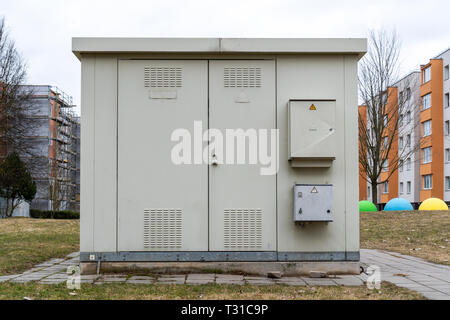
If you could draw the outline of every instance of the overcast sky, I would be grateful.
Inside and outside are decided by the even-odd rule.
[[[356,0],[327,1],[323,0],[304,1],[272,0],[223,0],[219,1],[205,0],[174,1],[134,0],[0,0],[0,16],[4,16],[11,36],[28,64],[28,83],[33,84],[44,84],[55,85],[73,96],[76,104],[80,102],[80,63],[71,52],[71,38],[81,36],[142,37],[366,37],[369,29],[396,29],[402,41],[401,70],[405,73],[417,68],[450,46],[450,1],[446,0]]]

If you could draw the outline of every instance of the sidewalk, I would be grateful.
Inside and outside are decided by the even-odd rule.
[[[144,276],[131,276],[117,274],[81,275],[81,283],[101,284],[114,282],[116,283],[139,284],[185,284],[189,285],[204,284],[233,284],[242,285],[246,284],[257,285],[273,285],[280,284],[302,286],[359,286],[364,284],[361,276],[347,275],[325,278],[293,277],[283,277],[280,279],[272,279],[262,276],[249,276],[225,274],[175,274]],[[79,253],[75,252],[62,259],[53,259],[38,265],[31,269],[21,274],[4,276],[0,276],[0,282],[4,282],[23,283],[31,281],[36,281],[43,284],[57,284],[68,281],[66,271],[68,266],[75,266],[79,264]]]
[[[429,299],[450,300],[450,266],[431,263],[422,259],[397,253],[367,249],[361,249],[361,264],[365,267],[372,265],[380,266],[381,274],[381,280],[390,282],[400,287],[403,287],[418,292]]]

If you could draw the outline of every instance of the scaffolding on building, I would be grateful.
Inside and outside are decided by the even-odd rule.
[[[79,117],[74,111],[75,107],[72,97],[56,87],[48,86],[29,86],[33,92],[33,98],[36,103],[36,108],[33,118],[39,121],[40,131],[32,137],[33,143],[40,152],[33,157],[32,161],[39,163],[38,168],[33,176],[37,184],[37,194],[31,205],[33,209],[48,210],[70,210],[79,211],[80,175],[80,126]]]
[[[51,142],[50,141],[51,150],[49,160],[51,161],[50,168],[49,183],[50,203],[53,210],[63,210],[67,209],[74,210],[79,210],[79,180],[77,184],[77,171],[79,171],[79,118],[73,110],[74,108],[72,97],[66,94],[56,87],[51,87],[50,92],[49,99],[53,102],[52,115],[51,119],[55,125],[50,127],[53,129],[50,136]]]

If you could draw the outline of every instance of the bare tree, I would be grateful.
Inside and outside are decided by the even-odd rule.
[[[36,132],[40,122],[36,121],[36,110],[33,98],[33,90],[28,87],[23,85],[26,79],[26,64],[15,46],[14,41],[10,38],[5,25],[5,19],[1,17],[0,22],[0,155],[1,161],[9,152],[17,152],[26,163],[29,170],[35,172],[34,164],[38,162],[32,160],[37,153],[34,147],[34,142],[32,137],[37,135]]]
[[[359,64],[359,95],[363,105],[359,113],[359,162],[363,177],[371,186],[372,199],[376,204],[378,200],[378,185],[388,181],[391,177],[418,149],[417,124],[410,124],[419,118],[416,113],[421,112],[417,106],[419,100],[417,87],[418,83],[406,83],[408,79],[402,80],[404,89],[401,93],[395,85],[398,80],[400,42],[395,32],[389,33],[385,31],[371,31],[368,40],[368,52]],[[399,144],[399,140],[404,142]],[[416,137],[413,141],[412,136]]]

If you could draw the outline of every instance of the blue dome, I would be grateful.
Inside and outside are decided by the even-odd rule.
[[[398,211],[413,210],[413,208],[409,201],[405,200],[407,199],[399,198],[394,198],[389,201],[384,208],[384,211]]]

